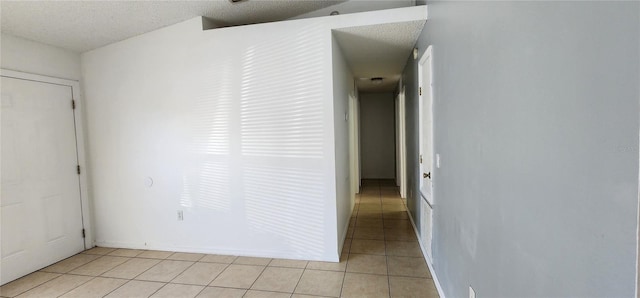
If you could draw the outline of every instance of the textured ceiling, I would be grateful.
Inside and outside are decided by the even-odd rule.
[[[180,22],[198,16],[206,16],[221,26],[241,25],[283,20],[345,1],[305,0],[251,0],[233,4],[226,0],[214,1],[0,1],[1,32],[79,52],[83,52]]]
[[[418,21],[336,29],[334,34],[356,79],[356,83],[360,92],[386,92],[395,90],[407,60],[412,54],[413,48],[426,21]],[[372,84],[369,78],[373,77],[384,77],[383,83],[378,85]]]

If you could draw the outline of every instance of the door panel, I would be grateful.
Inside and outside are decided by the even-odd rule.
[[[421,177],[420,188],[422,196],[431,204],[433,204],[432,189],[433,167],[433,135],[432,90],[432,81],[431,52],[429,48],[421,59],[419,76],[421,90],[420,93],[420,148],[420,161]]]
[[[1,144],[1,194],[0,205],[2,216],[1,221],[2,231],[0,284],[3,284],[77,253],[84,249],[79,179],[76,169],[78,163],[77,159],[74,117],[71,105],[72,87],[18,79],[2,77]]]

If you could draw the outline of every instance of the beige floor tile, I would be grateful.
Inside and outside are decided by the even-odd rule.
[[[350,251],[351,246],[352,238],[346,238],[343,244],[343,247],[341,251],[341,254],[348,254]]]
[[[314,270],[305,270],[295,290],[295,293],[302,294],[336,297],[340,296],[341,289],[344,276],[344,272],[338,272]]]
[[[204,286],[191,285],[173,284],[166,284],[166,285],[153,294],[151,297],[156,298],[189,298],[196,297],[204,288]]]
[[[365,218],[360,218],[360,215],[357,219],[356,224],[356,228],[383,228],[383,222],[382,218],[377,219]]]
[[[249,290],[245,295],[244,297],[247,298],[287,298],[291,297],[291,294],[287,293],[272,292],[266,291],[253,290]]]
[[[238,257],[234,260],[233,264],[250,265],[255,265],[266,266],[271,262],[270,258],[250,257],[244,257],[240,256],[242,257]]]
[[[135,278],[137,280],[157,281],[162,282],[168,282],[177,276],[194,263],[194,262],[181,261],[169,260],[163,260],[157,264]]]
[[[386,215],[386,213],[401,212],[406,212],[406,207],[400,203],[401,204],[384,204],[383,207],[383,211]]]
[[[143,250],[133,249],[128,249],[120,248],[122,249],[117,249],[107,254],[107,255],[112,256],[131,257],[135,257],[139,255],[144,252]]]
[[[100,257],[99,255],[82,254],[78,254],[71,257],[56,263],[52,265],[45,268],[41,269],[41,271],[57,273],[66,273],[70,271],[88,263]]]
[[[419,245],[417,241],[386,241],[386,251],[387,255],[392,256],[400,256],[417,257],[421,257],[422,255]]]
[[[161,259],[165,259],[169,257],[169,256],[173,254],[173,252],[167,251],[148,250],[143,252],[136,257],[141,258],[146,258]]]
[[[384,228],[387,229],[408,229],[412,230],[414,228],[413,227],[410,221],[405,219],[385,219],[384,222]]]
[[[394,199],[401,200],[399,193],[394,194],[392,193],[381,193],[380,197],[381,197],[382,200]]]
[[[210,284],[212,286],[237,288],[248,289],[255,281],[265,268],[264,266],[245,265],[241,265],[231,264]]]
[[[373,211],[382,212],[382,207],[381,202],[379,203],[368,202],[370,203],[365,203],[360,205],[358,209],[360,211]]]
[[[146,298],[150,296],[154,293],[159,289],[165,285],[165,283],[157,282],[141,281],[131,280],[105,297],[110,298],[121,298],[125,297],[130,298]]]
[[[339,262],[328,262],[314,261],[310,261],[307,266],[306,269],[318,270],[337,271],[345,271],[347,263],[347,259],[344,259]]]
[[[431,278],[431,276],[427,265],[423,257],[409,257],[387,256],[388,272],[389,275],[400,276],[412,277],[427,278]]]
[[[435,298],[439,297],[438,293],[432,280],[428,279],[405,277],[398,277],[390,276],[389,281],[391,292],[391,297],[406,297]]]
[[[229,288],[211,287],[207,287],[201,291],[197,298],[217,298],[221,297],[228,298],[240,298],[244,296],[247,290]]]
[[[308,261],[301,260],[281,259],[273,259],[269,264],[270,267],[277,267],[298,268],[305,268],[308,262]]]
[[[369,298],[380,297],[389,297],[389,285],[387,277],[388,276],[353,273],[347,273],[345,276],[342,292],[342,297],[365,297]]]
[[[358,211],[369,212],[377,212],[381,213],[382,211],[382,201],[379,199],[362,199],[359,204],[357,209]]]
[[[383,228],[381,227],[376,227],[372,228],[366,227],[358,227],[357,229],[356,227],[353,237],[355,239],[361,239],[380,240],[384,240],[385,238],[385,233]]]
[[[403,211],[404,212],[386,212],[383,214],[383,218],[386,219],[409,219],[409,216],[407,212]]]
[[[381,220],[382,218],[382,212],[372,211],[365,211],[359,210],[357,216],[358,220],[370,219]],[[381,227],[381,225],[377,225],[379,226],[368,226],[371,227]],[[359,226],[357,222],[356,223],[356,227],[358,227]]]
[[[250,289],[259,290],[292,293],[294,290],[304,270],[303,269],[293,268],[267,267],[253,285]]]
[[[219,263],[230,264],[237,258],[236,256],[220,255],[214,255],[208,254],[210,255],[206,255],[198,262],[208,262]]]
[[[116,250],[116,248],[95,247],[94,247],[92,248],[84,251],[81,253],[90,254],[105,255],[111,252]]]
[[[98,276],[129,260],[130,258],[111,256],[103,256],[90,262],[75,269],[69,272],[72,274]]]
[[[359,203],[358,210],[371,211],[381,211],[382,199],[378,196],[366,196],[361,198]],[[372,206],[374,207],[369,207]],[[379,208],[374,208],[377,207]]]
[[[128,279],[132,279],[154,266],[162,260],[156,259],[133,258],[127,261],[102,274],[102,276],[107,277],[119,278]]]
[[[373,255],[357,254],[349,254],[349,259],[347,265],[347,272],[354,272],[361,273],[374,274],[387,275],[387,270],[386,257],[384,256]]]
[[[206,255],[204,254],[196,253],[192,253],[176,252],[167,258],[167,259],[172,260],[187,261],[191,261],[195,262],[200,260],[201,259]]]
[[[205,286],[212,282],[228,265],[227,264],[211,263],[204,263],[198,262],[193,265],[179,275],[170,282],[175,283],[198,285],[202,285]]]
[[[355,239],[352,241],[350,253],[365,254],[385,255],[385,240],[373,240],[359,239]]]
[[[293,298],[319,298],[328,297],[326,296],[317,296],[313,295],[299,294],[295,294],[295,293],[290,297]]]
[[[120,279],[108,278],[97,277],[85,283],[60,297],[69,298],[80,298],[103,297],[124,284],[129,280]]]
[[[400,241],[417,241],[417,238],[415,233],[413,229],[409,230],[405,229],[386,229],[384,230],[385,240]]]
[[[403,200],[399,197],[382,197],[381,202],[382,200],[383,208],[386,207],[383,205],[404,205],[404,204]]]
[[[24,293],[16,297],[24,298],[31,297],[57,297],[79,286],[92,279],[93,278],[88,276],[70,275],[62,275]]]
[[[14,297],[20,294],[38,286],[52,279],[56,278],[60,276],[60,274],[44,272],[35,272],[30,274],[6,284],[0,287],[0,296],[5,297]]]

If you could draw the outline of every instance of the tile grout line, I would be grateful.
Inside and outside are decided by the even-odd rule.
[[[252,283],[246,290],[245,295],[244,293],[243,297],[246,296],[251,289],[257,281],[262,275],[266,269],[268,265],[269,264],[265,265],[261,272]]]
[[[291,298],[295,292],[301,280],[304,275],[304,274],[306,271],[306,265],[304,270],[303,268],[302,271],[302,272],[297,282],[296,283],[295,287],[294,287],[292,292],[290,296]]]
[[[14,297],[16,297],[29,291],[37,287],[50,281],[58,278],[65,274],[63,273],[57,273],[45,272],[47,273],[56,274],[60,274],[60,275],[53,278],[45,281],[41,283],[35,285],[13,296]],[[13,282],[22,278],[24,277],[21,277],[2,286],[0,288],[5,286]],[[35,272],[31,273],[28,275],[35,273]],[[4,297],[6,296],[2,296],[0,297]],[[24,276],[25,277],[29,275]],[[38,272],[37,270],[36,272]]]
[[[132,277],[131,279],[119,278],[123,279],[128,281],[119,286],[115,288],[104,296],[102,297],[105,297],[120,288],[132,281],[134,281],[136,277],[144,273],[154,267],[161,262],[167,259],[161,259],[153,258],[153,259],[157,260],[161,260],[160,261],[152,266],[145,270],[141,273]],[[112,268],[106,271],[99,276],[101,276],[106,273],[125,263],[129,261],[129,260]],[[139,257],[134,257],[130,259],[135,259]],[[165,286],[163,284],[163,286],[158,289],[158,290],[163,287]],[[148,259],[146,258],[138,258],[141,259]],[[155,294],[155,292],[151,294],[151,295]],[[112,277],[107,277],[110,278],[114,278]],[[141,252],[139,255],[142,254]]]
[[[70,289],[62,294],[57,296],[58,297],[64,296],[66,294],[87,283],[96,278],[98,277],[96,276],[92,278],[91,278],[88,280],[78,285],[77,286]]]

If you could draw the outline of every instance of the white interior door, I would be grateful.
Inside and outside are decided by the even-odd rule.
[[[400,104],[399,93],[395,98],[394,102],[395,104],[395,151],[396,159],[395,163],[396,173],[395,179],[396,181],[396,186],[401,187],[401,158],[400,153],[401,155],[400,146]]]
[[[3,284],[84,250],[82,214],[80,193],[74,116],[71,103],[72,97],[72,87],[27,80],[1,77],[1,195],[0,199],[1,217],[1,241],[0,284]]]
[[[419,129],[420,139],[420,167],[421,171],[420,184],[421,195],[426,199],[429,204],[433,204],[432,186],[433,168],[433,137],[432,88],[432,52],[430,46],[425,52],[419,62],[419,80],[420,88],[419,93],[420,125]]]
[[[396,109],[396,183],[400,190],[401,197],[406,199],[406,166],[405,131],[406,127],[405,110],[405,93],[404,86],[400,82],[399,87],[400,91],[395,99]]]
[[[401,197],[406,198],[407,179],[406,174],[406,127],[405,88],[402,84],[401,86],[399,96],[399,100],[400,136],[400,142],[399,146],[400,150],[400,174],[401,178],[400,189]]]

